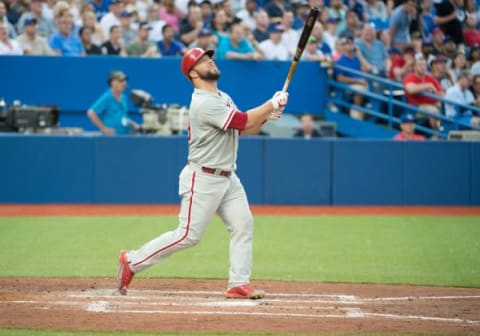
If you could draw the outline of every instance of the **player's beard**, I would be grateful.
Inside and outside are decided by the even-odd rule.
[[[217,68],[214,72],[213,70],[208,70],[204,73],[200,73],[198,74],[201,79],[207,81],[214,81],[219,79],[221,74],[219,70]]]

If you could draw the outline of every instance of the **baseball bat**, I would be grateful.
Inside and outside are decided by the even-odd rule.
[[[296,51],[289,69],[282,91],[286,91],[290,83],[292,77],[295,71],[297,64],[301,57],[313,28],[319,14],[319,9],[312,7],[307,18],[303,29],[297,45]]]

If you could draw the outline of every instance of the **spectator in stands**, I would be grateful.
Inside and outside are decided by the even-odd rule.
[[[169,24],[165,24],[162,29],[163,39],[157,43],[157,48],[162,56],[180,56],[184,54],[186,50],[185,46],[179,41],[174,38],[175,34],[173,27]]]
[[[447,66],[448,60],[445,56],[440,54],[436,55],[433,55],[428,59],[428,63],[431,71],[431,75],[441,84],[443,92],[444,92],[453,85],[454,81],[450,74],[447,70]]]
[[[471,82],[471,74],[467,71],[461,72],[455,85],[450,88],[446,91],[445,98],[446,99],[453,102],[464,105],[480,105],[475,100],[473,93],[469,89]],[[456,120],[469,125],[480,126],[480,118],[475,116],[471,110],[450,104],[446,103],[445,106],[445,112],[446,116],[456,119]]]
[[[421,52],[423,56],[424,59],[428,59],[428,58],[432,53],[433,55],[433,40],[430,38],[424,38],[422,42]]]
[[[266,11],[262,9],[258,10],[255,17],[256,21],[255,29],[253,30],[253,34],[256,41],[260,43],[269,38],[268,28],[270,19]]]
[[[213,5],[211,1],[209,0],[202,0],[199,5],[200,7],[202,19],[205,28],[210,27],[213,19]]]
[[[480,106],[480,74],[475,74],[477,75],[473,75],[472,83],[471,88],[472,88],[472,92],[475,98],[475,104],[478,106]]]
[[[365,2],[365,18],[370,22],[377,24],[379,24],[375,22],[380,22],[384,23],[388,22],[388,15],[386,6],[384,2],[380,0],[368,0],[366,1]]]
[[[30,18],[34,17],[37,22],[36,27],[36,31],[37,35],[47,38],[54,33],[55,28],[52,21],[46,20],[42,15],[42,10],[43,0],[31,0],[29,4],[29,11],[22,14],[17,25],[18,27],[18,32],[21,33],[23,32],[26,18]]]
[[[97,19],[95,15],[96,14],[91,11],[85,11],[82,16],[82,26],[91,28],[92,32],[92,43],[93,43],[99,46],[100,45],[106,41],[106,36],[108,36],[104,34],[103,29],[97,20]]]
[[[36,17],[24,17],[23,22],[24,30],[22,34],[17,37],[17,41],[24,54],[37,55],[52,55],[54,54],[52,50],[48,44],[46,38],[37,34],[37,21]]]
[[[421,6],[422,10],[421,15],[421,22],[422,34],[423,38],[432,38],[432,32],[434,28],[435,25],[434,20],[434,16],[432,11],[433,3],[432,5],[432,0],[423,0]]]
[[[277,60],[284,61],[289,59],[289,53],[287,47],[282,42],[282,34],[284,31],[283,27],[279,24],[272,24],[270,28],[269,27],[270,38],[260,43],[259,44],[259,48],[263,54],[265,60]]]
[[[245,8],[244,8],[237,13],[237,17],[247,24],[252,32],[255,28],[255,15],[257,11],[258,0],[247,0],[246,3]]]
[[[438,27],[435,27],[432,32],[432,38],[433,36],[432,43],[432,53],[435,54],[441,54],[443,51],[443,44],[445,39],[445,35],[442,30]]]
[[[470,50],[469,61],[471,65],[471,71],[472,75],[480,74],[480,45],[478,46],[472,46]]]
[[[77,34],[73,30],[73,17],[70,12],[69,8],[59,10],[56,16],[56,21],[58,32],[52,35],[49,40],[49,45],[55,54],[66,56],[83,56],[85,53],[80,39]]]
[[[179,30],[181,20],[185,17],[185,13],[182,12],[176,5],[174,0],[162,0],[160,7],[160,19],[164,21],[169,24],[173,29],[176,34]]]
[[[345,29],[346,25],[346,11],[347,9],[342,0],[331,0],[328,13],[329,13],[329,17],[335,18],[338,19],[338,23],[336,33],[337,36]]]
[[[389,30],[391,45],[392,46],[402,51],[405,47],[411,43],[410,32],[410,25],[413,19],[416,15],[416,0],[404,0],[403,4],[397,7],[393,10],[392,15],[390,19]]]
[[[255,50],[255,49],[245,36],[244,30],[241,24],[237,23],[231,26],[230,37],[221,40],[216,52],[218,59],[232,59],[247,60],[251,59],[255,60],[259,60],[263,58],[263,55]]]
[[[381,76],[385,77],[390,69],[391,63],[390,58],[387,51],[385,47],[381,42],[376,39],[375,30],[372,24],[365,24],[363,29],[362,38],[356,41],[356,45],[359,51],[361,56],[366,62],[365,69],[372,74]]]
[[[222,41],[220,40],[227,38],[229,34],[229,31],[230,27],[229,27],[227,19],[228,19],[226,14],[224,10],[220,9],[216,11],[215,11],[212,23],[212,27],[211,28],[213,33],[217,40],[217,44],[218,44]]]
[[[285,11],[282,20],[282,24],[284,31],[282,34],[282,43],[286,46],[288,51],[290,55],[293,55],[295,52],[299,37],[299,31],[293,28],[294,19],[294,15],[292,11]]]
[[[289,2],[285,0],[271,0],[271,1],[267,3],[264,7],[269,17],[270,17],[271,23],[281,23],[283,15],[286,10],[292,10],[292,8]]]
[[[452,37],[448,36],[446,36],[443,43],[442,54],[448,58],[450,63],[451,61],[458,50],[463,50],[463,48],[457,48],[457,46],[455,42]]]
[[[0,22],[0,55],[22,55],[23,53],[22,49],[17,41],[8,37],[8,27],[4,22]]]
[[[101,55],[102,51],[99,45],[93,43],[92,39],[93,31],[91,27],[87,26],[84,26],[79,29],[79,36],[84,48],[86,55]]]
[[[154,2],[149,10],[148,20],[147,20],[150,24],[152,28],[152,29],[149,34],[149,40],[156,43],[161,40],[163,39],[163,35],[162,31],[163,27],[166,23],[162,20],[160,18],[160,8],[158,4]]]
[[[474,15],[471,15],[467,16],[466,24],[463,30],[463,33],[466,46],[471,47],[475,45],[480,45],[480,31],[477,27],[477,20],[476,20]]]
[[[7,17],[7,8],[6,3],[2,0],[0,0],[0,23],[3,23],[7,30],[7,35],[9,39],[13,39],[17,37],[17,33],[14,27],[9,21]]]
[[[109,38],[106,42],[101,45],[102,55],[122,56],[128,55],[125,49],[125,45],[121,37],[121,32],[119,26],[114,25],[110,29],[110,33]]]
[[[139,33],[133,27],[132,21],[133,13],[125,9],[121,11],[120,18],[120,24],[121,38],[124,44],[124,45],[128,46],[134,42],[137,37],[137,33]]]
[[[229,0],[223,0],[218,4],[219,8],[223,9],[224,10],[227,17],[227,23],[229,27],[233,24],[236,23],[240,23],[242,19],[237,18],[233,9],[232,2]]]
[[[204,50],[215,50],[216,46],[215,44],[216,40],[212,32],[209,28],[203,28],[199,33],[197,39],[192,43],[191,48],[196,48],[196,47],[200,48]]]
[[[454,81],[458,80],[458,76],[459,76],[461,72],[467,70],[467,62],[465,54],[463,50],[461,50],[456,53],[453,58],[452,63],[451,69],[452,77]]]
[[[204,22],[203,22],[201,10],[199,6],[194,5],[189,7],[189,11],[186,20],[181,24],[179,34],[180,40],[185,46],[189,46],[197,37],[199,32],[204,26]]]
[[[123,9],[123,4],[122,0],[110,0],[109,7],[109,12],[102,17],[100,21],[100,24],[103,30],[104,36],[109,36],[111,29],[112,26],[120,26],[120,15]]]
[[[405,76],[413,71],[414,67],[415,51],[413,46],[406,46],[402,55],[396,51],[391,52],[391,65],[389,74],[389,78],[398,81],[402,81]]]
[[[434,23],[439,26],[442,30],[450,35],[457,44],[464,44],[462,23],[466,18],[466,14],[463,8],[463,0],[446,0],[444,1],[435,1],[434,4],[436,10],[436,14],[434,17]]]
[[[358,58],[356,48],[353,42],[353,38],[347,36],[339,39],[339,42],[341,47],[342,53],[340,57],[336,62],[336,64],[359,72],[362,71],[360,59]],[[352,88],[361,91],[367,91],[367,81],[360,74],[352,73],[346,70],[337,69],[335,74],[337,81],[348,85]],[[353,104],[356,106],[360,106],[363,104],[364,96],[360,93],[353,93]],[[355,119],[364,119],[364,115],[363,112],[359,111],[353,106],[350,110],[350,116]]]
[[[315,61],[322,62],[327,62],[331,60],[330,58],[323,54],[321,50],[318,47],[318,42],[316,37],[312,35],[308,38],[308,39],[304,52],[302,55],[301,60]]]
[[[301,137],[305,139],[310,139],[314,137],[320,137],[320,133],[318,131],[315,127],[313,116],[310,114],[306,113],[301,116],[300,121],[300,128],[294,135],[294,137]]]
[[[131,131],[137,131],[141,128],[134,121],[128,118],[127,99],[123,92],[125,91],[127,76],[121,71],[112,71],[108,78],[109,89],[99,97],[87,111],[87,115],[94,125],[105,135],[122,135],[131,133]]]
[[[138,27],[137,38],[134,42],[127,47],[126,51],[129,56],[137,56],[154,58],[160,56],[156,45],[148,41],[149,31],[153,28],[146,22],[141,22]]]
[[[334,52],[335,48],[335,44],[337,37],[336,33],[339,21],[339,19],[334,17],[329,17],[326,21],[326,28],[323,35],[324,35],[324,39],[325,41],[329,46],[332,51],[332,55]]]
[[[325,32],[321,23],[317,21],[314,25],[314,27],[312,31],[311,36],[315,37],[317,47],[321,53],[323,55],[326,57],[331,58],[333,53],[328,43],[325,42]]]
[[[340,32],[339,37],[349,36],[355,38],[355,33],[359,26],[359,20],[357,15],[355,11],[351,10],[348,10],[345,16],[345,20],[346,24],[344,30]]]
[[[94,10],[97,20],[98,21],[100,21],[104,15],[106,15],[109,11],[109,5],[110,1],[106,0],[88,0],[88,2],[92,7]]]
[[[397,134],[394,136],[394,140],[425,140],[424,136],[419,134],[415,134],[415,116],[411,113],[407,112],[403,114],[402,115],[400,119],[401,121],[400,126],[401,132]]]
[[[407,101],[410,105],[416,106],[433,114],[439,114],[440,102],[436,99],[421,94],[424,92],[443,96],[443,91],[440,83],[431,75],[427,73],[426,62],[423,58],[416,58],[414,64],[414,71],[405,77],[403,81],[406,93]],[[439,120],[432,116],[428,116],[429,125],[433,129],[437,129],[440,125]],[[418,118],[425,118],[425,115],[419,113]]]

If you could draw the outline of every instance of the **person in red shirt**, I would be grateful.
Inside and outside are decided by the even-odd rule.
[[[470,14],[467,18],[465,27],[463,31],[464,38],[465,40],[465,44],[469,47],[475,46],[476,45],[480,45],[480,30],[476,30],[476,21],[474,16]]]
[[[412,73],[415,54],[415,50],[413,46],[410,45],[404,48],[403,53],[399,54],[397,50],[390,50],[391,56],[391,65],[389,73],[389,78],[393,80],[402,81],[405,76],[411,72]]]
[[[437,95],[443,96],[443,91],[440,83],[431,75],[427,73],[426,62],[423,58],[415,59],[413,72],[406,76],[403,81],[405,89],[407,101],[410,105],[418,106],[419,109],[433,113],[440,114],[440,104],[437,99],[423,95],[422,93],[425,92]],[[432,129],[437,129],[440,125],[440,121],[434,117],[428,116],[429,124]],[[417,117],[422,118],[427,117],[421,112]]]
[[[402,131],[394,136],[394,140],[425,140],[424,136],[419,134],[415,134],[414,129],[415,131],[415,118],[413,114],[407,112],[402,115],[400,119],[401,119],[400,127]]]

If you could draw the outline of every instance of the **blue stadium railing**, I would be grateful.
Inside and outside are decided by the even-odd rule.
[[[329,76],[328,84],[329,90],[329,94],[327,94],[327,109],[333,105],[339,108],[348,110],[354,106],[346,97],[346,92],[356,93],[366,97],[370,103],[363,106],[355,106],[355,110],[361,111],[368,116],[364,122],[376,123],[379,120],[383,120],[387,127],[392,129],[401,122],[399,118],[401,113],[408,111],[415,115],[419,114],[428,117],[430,116],[442,121],[442,128],[434,130],[421,124],[416,123],[416,129],[427,135],[442,138],[447,138],[450,130],[480,130],[480,128],[446,116],[445,111],[446,104],[451,104],[458,110],[463,109],[467,109],[480,115],[480,108],[473,106],[460,104],[443,98],[443,97],[428,93],[422,93],[426,96],[437,99],[441,103],[440,114],[435,114],[407,103],[404,92],[404,87],[401,83],[376,76],[349,68],[334,64],[333,67],[334,72],[340,70],[347,73],[358,75],[364,78],[368,81],[368,91],[364,91],[356,89],[335,80],[334,76]],[[373,86],[381,87],[380,93],[372,91]]]

